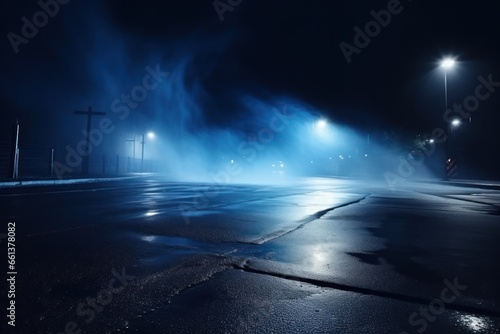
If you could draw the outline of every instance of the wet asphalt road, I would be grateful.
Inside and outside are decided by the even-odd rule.
[[[225,185],[174,183],[150,176],[122,181],[70,185],[0,189],[1,249],[7,255],[7,222],[16,222],[16,327],[7,326],[5,315],[2,327],[13,333],[372,333],[500,333],[500,191],[418,183],[391,191],[384,183],[320,178],[287,180],[278,185]],[[4,284],[1,296],[5,311],[8,298]]]

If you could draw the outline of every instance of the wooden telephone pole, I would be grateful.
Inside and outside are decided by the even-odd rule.
[[[92,107],[89,107],[87,111],[74,111],[74,114],[81,115],[86,115],[87,117],[87,128],[86,139],[85,156],[83,157],[82,174],[87,175],[88,175],[89,171],[89,166],[90,144],[90,138],[91,124],[92,116],[102,115],[106,115],[106,113],[104,112],[94,111],[93,112]]]

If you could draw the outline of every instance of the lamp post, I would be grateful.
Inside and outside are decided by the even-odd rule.
[[[147,134],[142,133],[142,138],[141,143],[142,147],[141,154],[141,172],[144,172],[144,150],[145,138],[145,134],[150,139],[154,139],[155,135],[154,132],[148,132]]]
[[[451,58],[446,58],[441,61],[440,67],[443,68],[444,72],[444,76],[445,96],[445,112],[447,112],[448,108],[448,92],[447,75],[447,71],[453,68],[455,64],[455,60]],[[450,125],[446,122],[446,132],[445,155],[445,161],[448,161],[449,157],[449,129]],[[449,180],[446,167],[446,162],[445,164],[445,175],[444,180]]]

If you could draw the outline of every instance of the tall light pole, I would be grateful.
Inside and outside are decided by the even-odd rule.
[[[448,92],[447,75],[447,71],[453,68],[455,64],[455,60],[451,58],[446,58],[441,61],[441,62],[440,66],[443,68],[444,72],[444,76],[445,96],[445,113],[447,112],[448,108]],[[446,132],[445,155],[445,175],[444,179],[446,180],[450,179],[448,177],[447,171],[446,164],[448,162],[449,156],[449,129],[450,125],[446,122]]]
[[[143,133],[142,135],[141,146],[142,144],[141,157],[141,172],[144,172],[144,153],[145,135],[147,135]],[[147,136],[149,139],[153,139],[155,136],[154,132],[149,132],[148,131]]]
[[[85,149],[85,153],[83,157],[82,172],[82,174],[87,175],[89,174],[89,159],[91,151],[90,138],[92,116],[105,115],[107,114],[104,112],[94,111],[93,112],[92,107],[89,107],[87,111],[74,111],[74,114],[87,116],[87,131],[85,137],[86,138],[85,142],[86,144]]]

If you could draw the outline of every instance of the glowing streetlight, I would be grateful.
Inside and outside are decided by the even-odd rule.
[[[462,122],[458,119],[454,119],[451,123],[452,126],[454,127],[458,127],[461,123]]]
[[[327,126],[327,122],[323,119],[322,119],[318,121],[317,121],[316,125],[318,129],[323,129]]]
[[[151,132],[147,132],[147,134],[143,133],[142,135],[142,139],[141,144],[142,144],[141,157],[141,172],[144,172],[144,152],[145,136],[148,135],[146,136],[150,139],[154,139],[155,137],[155,133],[150,131]]]
[[[454,58],[447,57],[442,60],[440,64],[441,68],[443,68],[444,72],[445,104],[445,112],[447,112],[448,108],[448,97],[447,76],[447,71],[451,69],[455,66],[456,62]],[[449,143],[448,145],[449,139],[449,129],[450,125],[446,123],[446,140],[445,149],[446,159],[450,158],[449,157]],[[445,167],[445,180],[448,180],[448,177],[447,172]],[[451,126],[456,126],[452,124]]]
[[[448,108],[448,102],[447,83],[447,71],[451,69],[455,66],[456,62],[453,58],[446,58],[441,61],[440,66],[444,69],[445,87],[445,103],[446,111]]]
[[[455,64],[455,60],[451,58],[446,58],[441,61],[441,67],[443,67],[445,69],[451,69]]]
[[[330,124],[327,119],[323,118],[316,120],[313,126],[316,135],[320,138],[327,140],[331,135],[331,134]]]

